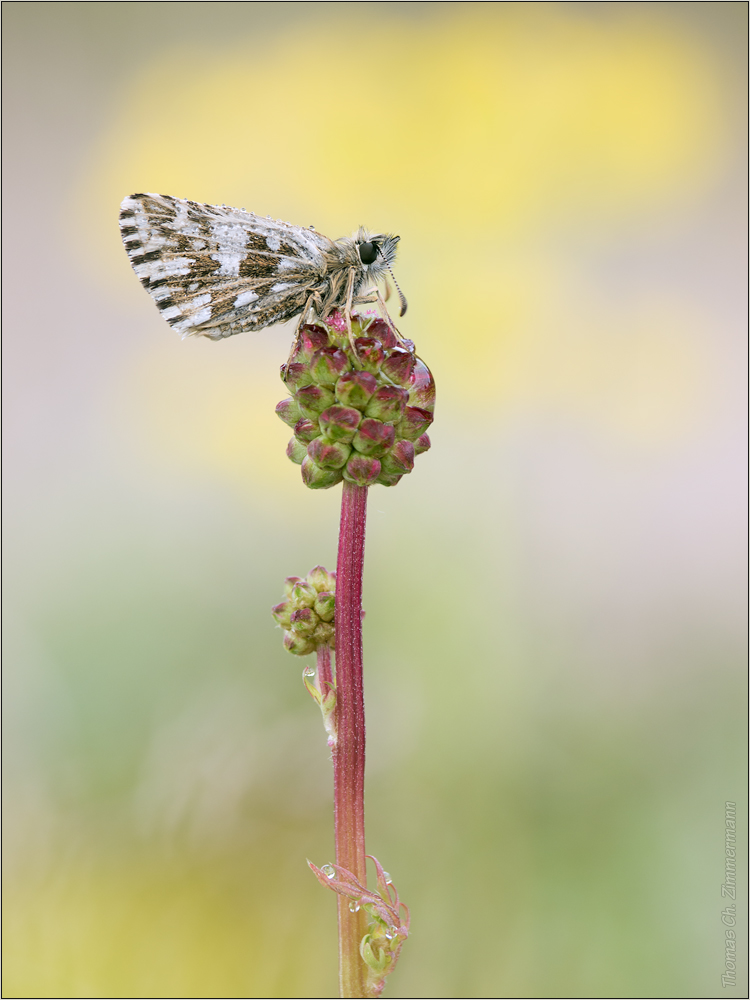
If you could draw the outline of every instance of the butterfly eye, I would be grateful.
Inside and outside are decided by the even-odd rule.
[[[360,244],[358,248],[361,261],[366,265],[372,264],[376,259],[378,255],[378,247],[376,243],[368,241]]]

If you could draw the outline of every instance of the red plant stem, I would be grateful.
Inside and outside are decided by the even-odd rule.
[[[332,686],[333,681],[331,664],[330,647],[329,645],[318,646],[316,658],[318,689],[324,699]]]
[[[360,884],[366,884],[364,804],[365,732],[363,685],[361,605],[367,498],[367,488],[344,481],[343,486],[337,567],[335,631],[338,739],[333,751],[336,863],[354,874]],[[359,951],[360,942],[367,929],[364,911],[351,913],[347,897],[338,894],[340,997],[366,997],[366,968]]]

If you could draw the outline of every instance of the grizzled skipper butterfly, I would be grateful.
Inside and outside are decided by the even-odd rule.
[[[216,340],[250,330],[258,330],[300,315],[300,327],[312,309],[323,319],[335,309],[342,311],[350,328],[352,305],[377,301],[385,311],[376,283],[388,273],[397,287],[403,316],[407,305],[391,271],[399,236],[371,233],[360,227],[355,235],[333,241],[311,228],[299,227],[230,207],[209,205],[158,194],[135,194],[123,199],[120,216],[121,234],[133,269],[169,324],[183,336],[200,335]]]

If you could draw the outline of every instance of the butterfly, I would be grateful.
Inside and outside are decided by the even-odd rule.
[[[402,316],[407,305],[391,270],[400,236],[389,234],[372,234],[362,227],[351,237],[331,240],[310,227],[299,227],[231,207],[209,205],[158,194],[133,194],[122,201],[120,216],[121,235],[135,273],[155,301],[164,319],[184,337],[198,335],[216,340],[251,330],[256,330],[300,316],[300,327],[312,309],[323,320],[336,310],[342,311],[351,331],[351,310],[355,304],[379,301],[391,327],[376,283],[389,273],[398,291]]]

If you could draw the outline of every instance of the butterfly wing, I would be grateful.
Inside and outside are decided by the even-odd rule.
[[[312,293],[326,287],[326,254],[331,252],[332,242],[314,230],[298,227],[233,208],[201,204],[158,194],[135,194],[123,199],[120,217],[121,234],[133,268],[169,324],[183,336],[202,335],[216,340],[249,330],[257,330],[300,314]]]

